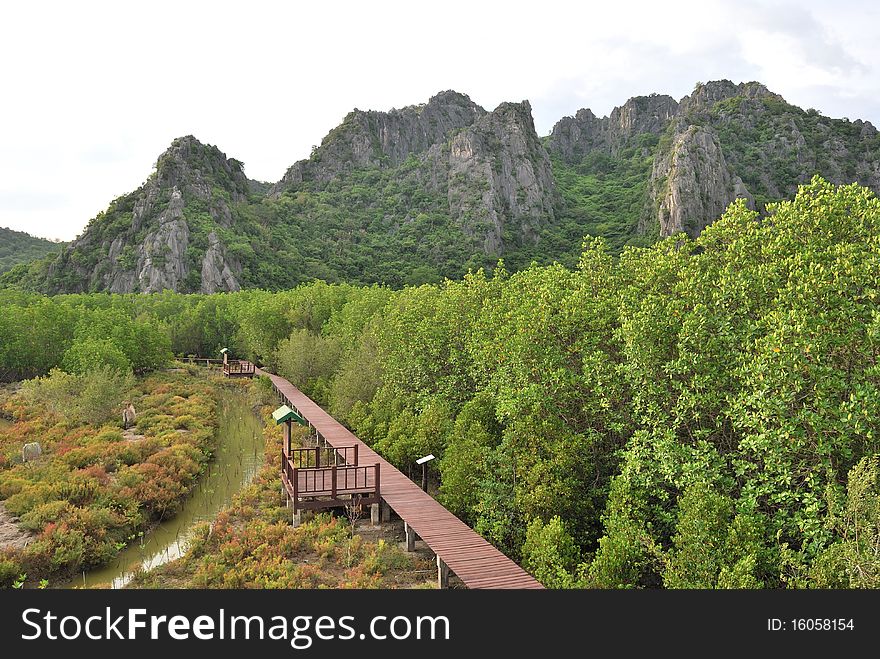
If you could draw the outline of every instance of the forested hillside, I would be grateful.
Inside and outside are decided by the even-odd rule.
[[[880,566],[875,550],[880,534],[878,439],[880,412],[880,308],[880,203],[869,189],[856,185],[838,187],[817,177],[790,201],[768,206],[764,217],[740,200],[695,239],[679,234],[644,248],[626,247],[617,259],[605,239],[587,239],[576,267],[532,265],[510,274],[501,267],[443,283],[404,288],[316,282],[278,293],[255,290],[213,295],[74,295],[49,298],[17,291],[0,291],[0,304],[15,311],[0,316],[0,361],[7,379],[31,378],[59,365],[72,369],[106,365],[123,370],[164,363],[168,353],[214,355],[223,347],[275,369],[309,393],[395,464],[408,471],[417,457],[433,452],[442,502],[549,586],[626,587],[877,587]],[[637,152],[620,151],[627,158],[638,168]]]
[[[692,93],[678,101],[661,94],[634,97],[601,118],[585,108],[557,122],[548,136],[537,136],[529,102],[503,103],[490,112],[454,90],[441,92],[424,103],[384,112],[353,109],[307,158],[294,163],[279,181],[272,184],[248,180],[241,162],[191,136],[177,138],[158,159],[154,171],[140,188],[113,201],[68,248],[33,264],[20,266],[0,277],[0,285],[49,293],[178,291],[208,293],[253,288],[282,290],[313,280],[399,287],[459,278],[481,267],[491,272],[501,258],[509,272],[520,271],[532,263],[576,265],[583,236],[603,237],[615,256],[627,245],[644,246],[679,232],[695,238],[737,198],[764,214],[769,202],[789,198],[816,173],[837,185],[856,182],[880,192],[880,135],[870,122],[833,119],[792,105],[757,82],[737,84],[724,80],[697,84]]]
[[[19,264],[25,264],[55,252],[59,252],[66,244],[32,236],[26,233],[0,227],[0,273],[8,270]]]

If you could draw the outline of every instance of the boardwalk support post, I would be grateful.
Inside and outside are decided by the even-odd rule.
[[[413,552],[415,549],[415,541],[416,535],[413,529],[408,523],[404,522],[404,528],[406,539],[406,552]]]
[[[437,555],[436,559],[438,570],[438,589],[447,589],[449,584],[449,566],[443,561],[439,555]]]
[[[298,500],[298,489],[299,479],[296,468],[290,470],[290,480],[292,481],[291,506],[293,512],[292,519],[292,524],[294,528],[298,527],[302,520],[301,510],[298,510],[297,506]]]
[[[373,526],[377,526],[381,523],[380,512],[380,503],[375,503],[371,505],[371,523]]]

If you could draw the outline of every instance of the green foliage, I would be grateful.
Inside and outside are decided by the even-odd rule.
[[[134,380],[129,373],[106,364],[101,364],[75,374],[70,374],[55,368],[47,376],[25,382],[22,389],[23,395],[34,405],[45,405],[52,412],[60,417],[76,423],[94,423],[99,424],[121,415],[121,401],[134,384]]]
[[[758,558],[752,553],[741,556],[742,547],[737,546],[742,524],[733,521],[733,500],[698,482],[685,489],[678,502],[679,511],[675,534],[672,538],[672,547],[667,556],[664,572],[664,585],[668,588],[710,588],[717,587],[740,588],[759,588],[763,585],[752,574]]]
[[[296,330],[286,339],[279,343],[274,362],[278,364],[279,373],[292,381],[298,382],[304,389],[319,399],[324,399],[331,379],[336,370],[339,359],[339,347],[337,341],[313,334],[305,329]]]
[[[62,368],[69,373],[82,375],[96,368],[105,367],[122,373],[132,371],[131,363],[121,349],[113,341],[88,337],[81,339],[75,340],[65,353],[62,359]]]
[[[553,252],[561,262],[575,262],[578,254],[572,249],[579,244],[584,235],[599,236],[606,239],[612,252],[618,255],[626,245],[646,245],[654,238],[639,231],[640,220],[644,219],[648,203],[648,183],[654,158],[655,135],[640,135],[642,145],[629,147],[612,156],[600,151],[588,152],[579,163],[572,164],[554,156],[552,161],[554,177],[564,202],[558,225],[549,230],[543,240],[551,242]]]
[[[26,264],[49,254],[56,253],[65,247],[66,243],[55,242],[32,236],[26,233],[0,227],[0,274],[20,264]]]
[[[52,574],[62,578],[110,561],[133,536],[149,527],[155,521],[174,513],[196,482],[214,448],[216,385],[181,374],[155,375],[136,383],[133,376],[105,367],[78,376],[54,369],[49,376],[23,383],[21,391],[2,401],[2,412],[14,416],[18,422],[0,431],[0,495],[8,512],[19,517],[21,527],[34,535],[23,549],[8,549],[0,554],[0,587],[14,585],[18,574],[26,572],[32,581]],[[121,401],[126,397],[133,401],[138,412],[135,438],[124,438],[121,430]],[[39,440],[43,453],[38,460],[26,463],[8,458],[21,452],[21,444]]]
[[[529,525],[522,551],[524,567],[549,588],[572,588],[575,584],[571,576],[580,559],[580,550],[572,538],[566,531],[562,521],[558,516],[554,516],[545,526],[540,519],[534,519]]]
[[[709,125],[719,137],[727,162],[742,179],[763,210],[767,203],[794,195],[799,185],[808,183],[811,177],[817,174],[839,183],[857,181],[867,185],[870,180],[868,162],[874,162],[880,155],[880,136],[863,133],[861,124],[842,119],[827,118],[813,110],[805,111],[774,96],[751,98],[739,96],[722,100],[704,112],[692,112],[688,119],[692,124]]]
[[[72,343],[86,339],[113,340],[128,358],[126,332],[115,334],[109,325],[151,325],[169,338],[173,351],[213,355],[220,346],[270,364],[324,404],[402,471],[415,473],[414,459],[433,452],[430,475],[444,504],[509,555],[522,560],[548,584],[560,586],[728,588],[874,585],[875,495],[880,409],[880,309],[880,201],[859,185],[836,187],[817,177],[792,200],[771,206],[764,217],[737,201],[695,241],[678,236],[645,248],[626,246],[616,259],[607,240],[588,238],[575,267],[534,265],[509,275],[502,265],[489,276],[479,269],[459,280],[394,290],[317,282],[279,293],[251,291],[202,297],[169,293],[152,296],[71,296],[49,299],[8,291],[0,294],[16,312],[0,318],[1,335],[47,369],[58,364]],[[49,501],[45,492],[8,479],[0,490],[16,508],[30,511]],[[28,318],[38,337],[61,337],[50,356],[38,355],[18,318]],[[101,462],[96,452],[71,451],[67,464],[86,466]],[[620,165],[613,159],[592,159],[590,177]],[[25,368],[16,353],[0,345],[10,373]],[[88,487],[70,484],[69,499],[88,499]],[[144,474],[126,473],[126,484],[138,489]],[[75,537],[63,549],[78,551]]]
[[[8,290],[0,290],[0,303],[8,312],[0,316],[0,380],[25,379],[46,374],[52,367],[62,367],[71,372],[82,373],[97,365],[108,365],[118,370],[142,372],[164,367],[171,357],[171,331],[162,324],[163,300],[160,295],[155,298],[155,318],[139,317],[141,300],[136,296],[113,296],[101,294],[48,297]]]
[[[829,491],[831,515],[828,523],[833,527],[838,538],[818,555],[811,568],[809,577],[818,587],[839,588],[877,588],[880,584],[880,468],[877,455],[863,457],[851,470],[848,478],[846,498],[842,505],[837,501],[833,491]]]

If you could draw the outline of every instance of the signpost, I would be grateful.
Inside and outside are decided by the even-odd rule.
[[[427,463],[435,458],[434,454],[430,454],[416,460],[416,463],[422,466],[422,487],[423,491],[427,493]]]

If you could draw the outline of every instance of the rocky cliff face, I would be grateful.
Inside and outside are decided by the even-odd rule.
[[[450,217],[470,237],[475,238],[486,255],[501,255],[505,249],[504,235],[506,230],[522,242],[534,242],[538,240],[540,228],[554,219],[554,206],[558,199],[549,158],[535,131],[530,104],[524,101],[520,103],[504,103],[491,113],[483,114],[473,125],[457,133],[448,143],[436,144],[425,157],[431,172],[430,181],[436,190],[446,189]]]
[[[704,83],[698,83],[692,93],[681,100],[678,115],[683,117],[696,112],[710,110],[718,103],[733,98],[739,98],[750,100],[770,99],[784,103],[784,99],[780,96],[769,91],[763,84],[756,82],[751,82],[735,84],[728,80],[721,80]]]
[[[652,176],[651,194],[658,204],[657,218],[661,236],[668,236],[680,231],[696,237],[711,221],[720,216],[734,199],[741,197],[753,204],[753,199],[739,176],[734,173],[727,163],[717,137],[711,129],[690,125],[685,131],[677,134],[670,149],[655,160]]]
[[[597,118],[590,109],[580,109],[574,117],[565,117],[555,125],[548,139],[548,149],[570,163],[579,161],[590,152],[599,151],[615,155],[634,138],[643,133],[661,135],[678,110],[678,103],[669,96],[654,94],[649,96],[633,97],[622,106],[614,108],[609,117]]]
[[[426,104],[396,109],[387,112],[354,110],[345,117],[342,124],[330,132],[308,160],[299,161],[289,168],[282,179],[270,190],[270,195],[277,197],[287,189],[296,189],[305,181],[321,185],[346,172],[365,167],[394,167],[405,161],[410,154],[421,154],[436,144],[446,140],[456,131],[472,124],[486,112],[466,96],[453,91],[445,91],[434,96]]]
[[[231,205],[247,200],[249,184],[238,161],[228,158],[214,147],[203,145],[190,136],[177,139],[158,159],[155,172],[138,190],[113,202],[108,210],[91,222],[81,237],[74,241],[48,269],[47,288],[51,292],[76,292],[102,290],[118,293],[192,290],[205,293],[239,289],[240,264],[226,255],[225,248],[215,232],[209,228],[206,236],[198,236],[210,226],[230,228],[234,221]]]
[[[505,232],[519,243],[537,241],[539,227],[553,220],[554,205],[558,200],[548,155],[535,131],[529,103],[505,103],[489,113],[464,95],[453,92],[441,92],[426,104],[386,112],[351,112],[341,125],[329,134],[309,160],[296,163],[269,194],[277,199],[285,192],[307,187],[315,190],[354,171],[376,169],[388,171],[392,178],[415,178],[428,194],[436,195],[452,222],[486,255],[499,256],[505,251]],[[409,172],[394,172],[409,158],[415,158]],[[408,221],[406,215],[396,220]]]
[[[653,159],[642,216],[637,224],[639,231],[667,236],[682,230],[693,237],[722,214],[728,205],[738,197],[746,198],[751,206],[761,209],[768,202],[792,196],[798,187],[817,173],[836,183],[857,181],[879,191],[880,140],[874,127],[868,122],[829,119],[814,111],[802,111],[757,82],[737,84],[724,80],[697,85],[692,93],[677,103],[669,97],[654,95],[634,98],[612,112],[609,117],[597,118],[588,108],[558,122],[547,142],[550,153],[564,163],[577,165],[593,153],[618,155],[623,148],[637,146]]]

